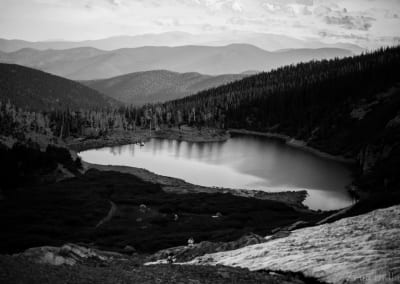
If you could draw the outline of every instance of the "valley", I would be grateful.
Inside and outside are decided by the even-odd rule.
[[[309,254],[309,265],[313,267],[320,257],[311,244],[307,252],[302,242],[319,230],[340,251],[338,243],[354,237],[341,232],[356,225],[359,217],[368,224],[353,231],[374,236],[386,228],[382,222],[371,223],[371,214],[381,221],[398,209],[380,209],[399,204],[399,85],[400,48],[391,47],[356,56],[288,65],[264,73],[213,76],[196,73],[180,73],[164,70],[134,72],[128,68],[105,74],[125,76],[91,81],[81,81],[100,75],[93,69],[78,69],[89,76],[66,76],[80,81],[74,81],[16,64],[1,64],[0,97],[1,185],[0,198],[1,254],[0,261],[14,272],[24,263],[35,273],[46,270],[68,280],[71,272],[84,282],[84,271],[94,271],[95,277],[108,277],[152,283],[155,278],[171,281],[169,271],[183,281],[189,275],[201,281],[227,281],[239,273],[245,274],[249,283],[267,281],[310,283],[341,281],[328,266],[312,270],[304,269],[294,260],[283,263],[286,240],[300,245],[293,250],[295,255]],[[147,48],[119,50],[117,55],[91,48],[73,50],[18,50],[15,54],[23,55],[18,63],[36,66],[34,60],[45,60],[63,72],[47,67],[38,68],[51,73],[74,74],[74,64],[86,64],[89,57],[94,69],[102,65],[102,58],[135,64],[120,54],[131,54]],[[330,190],[352,196],[346,202],[330,207],[326,198],[318,200],[308,208],[307,193],[313,198],[314,182],[320,186],[329,183]],[[215,183],[201,166],[178,165],[172,162],[181,151],[168,152],[168,144],[182,147],[188,163],[196,155],[217,167],[208,169],[216,180],[228,179],[230,183]],[[238,48],[265,54],[248,46],[234,45],[215,49],[188,47],[190,57],[203,58],[195,52],[230,55],[226,48],[236,54]],[[280,245],[276,252],[276,262],[264,267],[253,248],[269,249],[276,244]],[[241,181],[244,174],[256,175],[266,179],[263,190]],[[383,241],[385,246],[399,230],[397,222],[390,223],[392,230]],[[159,169],[147,166],[140,152],[155,156],[149,163],[158,163]],[[243,170],[227,175],[222,171],[227,163]],[[279,190],[268,191],[266,184],[280,178]],[[173,53],[185,54],[183,48],[168,49],[168,60],[175,60]],[[171,253],[179,263],[184,262],[191,265],[163,264]],[[258,70],[253,61],[250,66],[236,65],[247,70]],[[91,161],[84,153],[103,153]],[[289,61],[291,51],[279,51],[283,58]],[[139,274],[135,279],[128,271],[135,266]],[[395,265],[387,268],[390,273],[399,271]],[[0,280],[8,281],[11,276],[0,274]],[[166,164],[161,163],[164,155],[172,159]],[[84,257],[94,251],[103,256]],[[384,259],[391,260],[394,256],[389,251]],[[231,146],[242,138],[242,145]],[[220,280],[220,269],[227,278]],[[307,171],[311,159],[316,163]],[[118,158],[136,163],[121,163]],[[223,147],[232,147],[227,155]],[[186,245],[191,237],[195,245]],[[270,166],[273,160],[281,167]],[[340,174],[347,165],[352,168]],[[189,170],[190,176],[179,176]],[[107,260],[111,253],[116,260]],[[135,151],[135,155],[120,154]],[[333,232],[329,239],[325,231]],[[393,242],[393,252],[399,244]],[[230,267],[213,266],[220,263]],[[378,269],[386,269],[380,262]],[[202,265],[197,272],[194,265]]]
[[[232,74],[215,76],[205,75],[197,73],[180,73],[163,70],[155,70],[157,71],[137,72],[111,78],[99,80],[79,81],[83,84],[126,104],[142,105],[148,103],[166,102],[170,100],[182,98],[189,95],[194,94],[200,91],[226,84],[244,78],[246,74]]]

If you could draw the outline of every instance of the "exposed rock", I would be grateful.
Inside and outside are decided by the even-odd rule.
[[[307,226],[310,223],[305,221],[300,220],[296,222],[286,228],[286,230],[291,231],[297,229],[301,227]]]
[[[195,244],[191,247],[187,246],[181,246],[162,250],[154,254],[148,258],[148,261],[154,263],[167,263],[168,255],[173,255],[176,261],[188,261],[194,258],[208,253],[217,252],[235,249],[239,248],[253,244],[257,244],[262,243],[266,241],[263,237],[255,234],[248,234],[239,239],[235,241],[229,242],[211,242],[205,241]]]
[[[339,218],[349,212],[352,208],[354,206],[350,206],[345,208],[321,220],[316,223],[317,225],[321,225],[328,222],[339,219],[341,219]]]
[[[264,269],[277,271],[290,271],[301,272],[308,276],[317,278],[330,283],[394,283],[400,280],[400,204],[389,208],[376,210],[366,214],[344,219],[328,224],[296,230],[289,236],[260,244],[244,247],[240,249],[205,255],[195,259],[187,264],[215,265],[217,264],[248,268],[252,270]]]
[[[128,283],[153,284],[157,283],[174,284],[230,284],[234,283],[247,284],[289,284],[318,283],[314,279],[306,278],[302,275],[297,273],[273,273],[266,271],[253,272],[246,269],[217,266],[219,267],[211,266],[166,265],[144,266],[139,265],[133,260],[129,261],[114,261],[105,265],[87,265],[78,263],[73,266],[69,266],[65,265],[57,266],[35,263],[30,261],[23,257],[17,257],[6,255],[0,255],[0,283],[16,283],[65,284],[69,283],[80,284],[97,283],[105,284]]]
[[[272,230],[271,231],[272,235],[268,236],[265,237],[266,240],[271,240],[275,239],[289,236],[292,230],[294,230],[298,228],[307,226],[310,223],[305,221],[300,220],[288,226],[284,227],[279,227]]]
[[[110,261],[115,258],[123,259],[125,257],[120,254],[111,252],[107,252],[85,247],[74,244],[66,244],[61,247],[55,247],[47,246],[31,248],[20,254],[15,256],[22,256],[28,259],[33,262],[38,263],[44,263],[52,265],[74,265],[82,262],[87,260],[105,262]]]
[[[135,248],[129,245],[126,245],[123,250],[124,250],[125,253],[132,254],[136,252]]]
[[[279,230],[279,231],[275,233],[267,239],[270,240],[276,239],[280,238],[283,238],[288,236],[292,233],[288,230]]]

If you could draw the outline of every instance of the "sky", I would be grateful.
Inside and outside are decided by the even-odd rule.
[[[328,42],[344,42],[355,43],[365,47],[400,44],[400,0],[0,0],[0,38],[28,40],[32,41],[53,40],[76,40],[95,39],[121,35],[135,35],[147,33],[159,33],[173,31],[179,31],[197,34],[208,33],[226,33],[230,31],[260,32],[278,34],[304,39],[313,39]]]

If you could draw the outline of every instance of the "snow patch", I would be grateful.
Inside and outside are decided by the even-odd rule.
[[[210,265],[222,265],[243,267],[252,270],[258,270],[262,269],[301,272],[308,276],[314,277],[330,283],[393,283],[400,280],[400,206],[394,206],[389,208],[377,210],[360,216],[342,219],[333,223],[295,230],[292,234],[286,237],[269,241],[265,243],[248,246],[240,249],[205,255],[195,259],[185,264]]]

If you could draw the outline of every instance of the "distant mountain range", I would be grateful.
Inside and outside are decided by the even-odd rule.
[[[84,84],[98,91],[124,103],[138,105],[146,103],[162,102],[183,97],[207,89],[221,85],[244,78],[247,74],[239,74],[212,76],[193,72],[189,73],[180,73],[163,70],[154,70],[156,71],[137,72],[102,80],[80,81]]]
[[[91,47],[103,50],[113,50],[123,48],[131,48],[145,46],[172,46],[195,45],[221,46],[238,43],[247,43],[268,51],[274,51],[282,49],[295,48],[341,48],[350,50],[358,55],[364,49],[354,44],[342,43],[329,44],[314,40],[303,40],[283,35],[275,34],[236,31],[230,31],[230,32],[193,34],[182,32],[170,32],[155,34],[145,34],[133,36],[118,36],[96,40],[74,41],[52,41],[32,42],[20,40],[14,40],[0,39],[0,51],[9,52],[13,52],[23,48],[32,48],[40,50],[53,49],[67,49],[81,47]]]
[[[114,107],[119,105],[120,103],[102,94],[79,83],[34,69],[12,64],[0,64],[0,101],[5,102],[9,101],[16,106],[32,110],[43,110],[64,109],[68,108],[72,109],[99,108]]]
[[[246,44],[232,44],[225,46],[210,46],[148,47],[128,48],[106,51],[88,47],[84,47],[62,50],[39,50],[28,48],[9,53],[0,53],[0,62],[7,63],[13,63],[38,69],[74,80],[87,80],[108,78],[134,72],[164,69],[180,73],[191,72],[214,75],[231,74],[237,74],[251,70],[268,71],[272,69],[286,65],[313,60],[326,59],[349,56],[353,54],[350,50],[335,48],[305,49],[290,49],[271,52]]]

